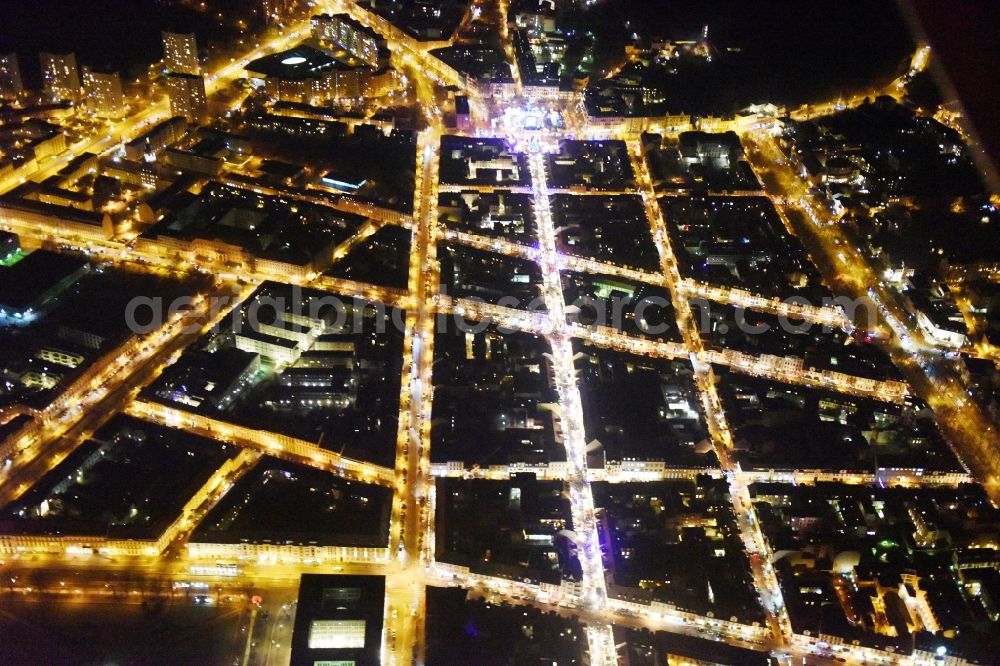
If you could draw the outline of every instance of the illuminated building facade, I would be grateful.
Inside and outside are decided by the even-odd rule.
[[[346,14],[328,15],[322,14],[312,17],[312,34],[314,39],[338,47],[371,67],[382,67],[388,61],[388,52],[385,38],[362,25]]]
[[[47,53],[41,53],[40,58],[44,92],[45,96],[52,101],[78,101],[80,92],[80,78],[75,55],[74,53],[61,54]]]
[[[24,91],[18,60],[16,53],[11,53],[4,55],[0,55],[0,97],[5,98],[14,98],[20,96]]]
[[[207,102],[204,77],[198,75],[179,73],[172,73],[167,76],[167,89],[172,115],[185,117],[189,122],[196,122],[207,114]]]
[[[95,115],[112,118],[119,117],[126,111],[125,97],[119,73],[115,71],[102,71],[84,65],[83,70],[83,78],[85,98],[88,107]]]
[[[200,67],[195,34],[170,33],[165,31],[162,34],[164,56],[163,61],[165,67],[169,72],[195,75],[200,74]]]

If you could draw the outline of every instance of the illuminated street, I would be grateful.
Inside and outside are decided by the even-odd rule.
[[[904,193],[866,200],[877,164],[862,163],[843,114],[900,112],[934,60],[931,47],[919,41],[892,77],[825,101],[750,105],[735,115],[670,113],[656,77],[738,56],[740,49],[716,47],[707,24],[696,39],[663,40],[637,30],[618,60],[596,68],[593,32],[556,29],[565,9],[473,1],[427,16],[351,0],[312,3],[264,3],[262,29],[194,61],[192,113],[166,92],[180,67],[166,62],[137,79],[118,114],[99,114],[76,99],[50,121],[75,128],[63,148],[0,173],[0,228],[18,247],[0,252],[0,278],[43,260],[64,271],[23,300],[0,301],[0,339],[18,356],[0,378],[0,604],[139,605],[214,612],[237,628],[223,655],[234,664],[438,664],[444,623],[428,590],[463,589],[470,618],[455,641],[476,641],[501,614],[517,609],[512,654],[545,654],[534,661],[615,666],[658,655],[675,663],[983,663],[962,655],[963,636],[996,625],[990,588],[1000,546],[989,532],[1000,496],[1000,447],[994,409],[967,360],[1000,360],[984,304],[999,272],[946,265],[963,334],[921,312],[913,267],[865,244],[862,233],[894,234],[902,217],[923,214],[918,197]],[[156,326],[100,337],[74,300],[123,289],[132,275],[155,279],[175,300],[150,299]],[[955,113],[938,151],[952,168],[967,134]],[[989,215],[991,198],[950,198],[951,214]],[[169,476],[197,453],[209,462],[188,479]],[[938,131],[928,107],[909,112],[914,127]],[[950,594],[976,610],[949,625]],[[309,582],[320,587],[319,611],[302,609]],[[121,314],[96,296],[92,320]],[[751,321],[782,322],[770,331],[742,330]],[[151,470],[148,490],[133,490],[134,476]],[[846,202],[878,218],[866,227]],[[607,499],[607,488],[626,488],[619,506]],[[550,624],[562,647],[540,644]],[[48,255],[76,258],[82,266],[62,267]],[[16,284],[30,293],[34,274]]]

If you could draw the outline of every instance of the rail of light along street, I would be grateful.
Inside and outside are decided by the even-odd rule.
[[[764,538],[756,519],[747,488],[757,477],[739,470],[730,460],[732,438],[712,377],[711,365],[722,360],[705,349],[694,323],[688,298],[698,296],[841,327],[850,324],[837,309],[775,303],[741,291],[697,284],[680,276],[644,159],[631,141],[630,153],[662,266],[663,276],[559,253],[548,197],[558,190],[549,188],[544,155],[528,157],[540,244],[538,248],[437,228],[438,154],[442,114],[437,105],[435,86],[444,82],[476,96],[467,79],[423,50],[417,42],[356,3],[322,3],[329,8],[344,8],[363,23],[388,33],[401,52],[432,127],[420,134],[408,288],[405,293],[317,275],[297,281],[332,291],[357,292],[407,309],[397,454],[393,470],[348,459],[321,450],[301,449],[314,465],[348,477],[394,488],[387,562],[354,566],[357,571],[384,573],[387,577],[382,659],[384,664],[422,663],[424,585],[456,583],[508,596],[514,588],[508,580],[453,574],[433,562],[434,481],[429,463],[435,313],[447,312],[500,322],[515,329],[544,334],[550,344],[568,464],[565,476],[583,576],[580,595],[560,599],[565,605],[554,604],[549,591],[520,587],[524,601],[545,608],[572,606],[585,620],[591,664],[617,664],[612,622],[690,633],[697,623],[716,628],[729,642],[763,645],[766,639],[748,627],[680,613],[635,612],[608,598],[586,458],[586,439],[573,353],[573,339],[590,339],[614,348],[653,357],[691,357],[711,434],[727,479],[742,539],[751,557],[754,583],[766,610],[774,642],[793,652],[808,652],[800,636],[793,635]],[[567,323],[559,269],[565,268],[602,272],[670,287],[684,342],[681,346],[658,343],[610,331],[582,331]],[[541,265],[546,314],[538,315],[438,296],[437,237],[508,255],[535,260]],[[134,401],[128,413],[243,446],[235,470],[219,470],[192,499],[167,532],[169,543],[181,542],[234,478],[254,465],[263,453],[281,454],[287,445],[274,434],[245,432],[238,427]],[[124,376],[178,335],[174,324],[152,337],[142,355],[112,359],[91,393],[82,396],[79,406],[96,405],[115,384],[111,377]],[[833,235],[835,227],[805,187],[786,172],[787,193],[769,193],[784,207],[800,208],[821,235]],[[111,133],[78,148],[102,153],[166,113],[166,102],[161,99],[114,125]],[[246,60],[280,49],[303,37],[308,26],[297,25],[282,36],[225,65],[208,77],[210,93],[218,90],[240,75]],[[919,341],[921,354],[934,353],[898,313],[899,307],[877,287],[872,295],[899,338]],[[77,418],[81,408],[74,406],[53,415],[43,436],[21,446],[34,459],[36,442],[49,441]],[[72,237],[72,243],[86,244],[96,254],[117,260],[136,254],[124,243]],[[263,562],[260,569],[292,581],[305,567],[285,562],[270,570]],[[862,257],[840,258],[844,270],[863,279],[870,274]],[[954,400],[934,390],[937,380],[929,382],[930,403],[938,409],[957,409]],[[176,269],[173,260],[153,254],[143,259],[153,268]],[[958,418],[968,431],[985,423],[964,410]],[[848,380],[839,380],[831,387],[847,394],[858,390]],[[42,178],[66,162],[62,158],[37,172]],[[248,273],[254,279],[289,280],[283,275]],[[340,257],[361,238],[353,238],[335,252]],[[857,655],[878,661],[885,655],[858,650]],[[894,388],[881,386],[883,397],[899,398]],[[926,65],[926,52],[911,67],[918,71]],[[153,568],[153,560],[141,560],[134,568]],[[801,376],[786,378],[804,383],[819,381]],[[767,151],[771,150],[769,138],[756,137]],[[770,152],[769,161],[782,163]],[[760,366],[760,373],[777,373]]]
[[[583,421],[583,410],[577,383],[572,341],[568,334],[556,245],[556,233],[549,206],[549,195],[543,155],[535,155],[530,158],[530,168],[534,191],[534,203],[540,243],[543,294],[549,315],[550,328],[547,336],[551,349],[553,370],[559,395],[560,411],[559,416],[565,444],[568,467],[567,482],[582,574],[582,604],[587,609],[601,608],[606,602],[607,594],[593,498],[587,473],[586,439]],[[613,638],[608,640],[612,629],[608,626],[589,627],[587,634],[591,661],[595,664],[616,664]]]

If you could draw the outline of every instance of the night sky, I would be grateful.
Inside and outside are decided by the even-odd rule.
[[[29,87],[38,86],[39,74],[38,51],[76,51],[78,64],[109,65],[133,76],[150,63],[159,60],[162,55],[161,31],[168,28],[183,32],[196,31],[201,43],[219,30],[218,25],[207,16],[180,5],[156,0],[0,0],[0,53],[18,52],[24,82]],[[233,19],[247,15],[250,7],[256,4],[250,0],[212,0],[213,7],[233,7],[224,15]]]
[[[997,34],[1000,29],[1000,3],[983,1],[973,2],[941,2],[937,0],[912,0],[920,16],[922,25],[936,53],[976,129],[983,146],[992,158],[994,168],[1000,161],[1000,41]]]

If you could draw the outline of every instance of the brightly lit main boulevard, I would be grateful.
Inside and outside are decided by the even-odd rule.
[[[585,623],[590,664],[617,664],[612,624],[693,635],[774,654],[789,664],[832,656],[853,663],[922,663],[911,657],[850,645],[818,645],[808,637],[794,634],[746,487],[756,479],[733,463],[732,438],[713,380],[711,365],[731,363],[733,370],[895,402],[911,390],[932,405],[964,462],[996,499],[1000,492],[995,428],[965,395],[961,379],[941,353],[917,331],[890,290],[881,288],[864,256],[838,239],[838,228],[783,158],[773,141],[773,118],[739,128],[754,166],[791,231],[799,235],[828,279],[872,301],[882,318],[867,325],[889,333],[882,339],[913,388],[897,382],[862,383],[851,377],[792,372],[755,358],[726,359],[703,347],[688,301],[708,289],[681,278],[636,134],[585,123],[577,97],[535,100],[523,89],[510,99],[497,99],[429,54],[421,45],[353,3],[319,3],[330,11],[346,10],[363,23],[388,34],[390,46],[405,63],[427,125],[418,138],[414,214],[403,222],[413,231],[408,286],[404,292],[310,274],[291,277],[265,269],[203,262],[179,266],[176,256],[136,250],[128,238],[104,239],[50,225],[25,225],[0,219],[0,226],[20,234],[26,246],[63,246],[85,250],[96,259],[152,272],[181,273],[197,270],[217,274],[217,292],[246,298],[260,281],[275,280],[359,295],[407,310],[396,460],[392,469],[339,456],[302,442],[294,451],[279,437],[158,409],[135,398],[173,358],[217,321],[205,302],[148,336],[134,353],[109,358],[100,372],[45,414],[42,429],[8,445],[12,461],[0,474],[0,501],[15,500],[117,411],[235,444],[243,453],[204,485],[164,535],[141,553],[24,550],[0,556],[3,588],[28,597],[57,594],[85,601],[149,595],[153,581],[182,583],[169,593],[183,601],[191,584],[210,591],[220,600],[242,599],[250,587],[268,601],[269,592],[285,603],[302,572],[386,575],[385,623],[381,647],[383,664],[423,664],[426,585],[465,587],[487,597],[579,617]],[[596,475],[587,467],[583,412],[573,359],[573,340],[587,339],[604,346],[641,355],[692,360],[713,443],[729,486],[743,542],[751,558],[754,582],[767,615],[767,626],[751,626],[662,606],[646,606],[609,597],[590,484]],[[551,346],[553,379],[559,395],[558,412],[568,463],[560,477],[569,496],[583,576],[579,585],[543,586],[478,575],[434,561],[435,474],[429,461],[435,314],[443,312],[496,322],[510,328],[544,335]],[[662,268],[653,272],[560,254],[549,202],[550,189],[543,153],[528,156],[538,233],[538,246],[524,246],[442,229],[438,221],[438,151],[444,128],[438,92],[455,85],[474,101],[473,132],[488,136],[496,111],[537,102],[560,111],[567,120],[567,135],[625,139],[638,185],[626,193],[642,197]],[[305,560],[291,555],[240,561],[235,568],[189,554],[184,542],[210,508],[263,454],[289,457],[346,477],[393,488],[389,546],[375,554],[346,552],[338,558]],[[559,272],[565,269],[600,272],[669,288],[684,342],[658,343],[614,331],[585,330],[567,323]],[[437,246],[442,239],[530,260],[541,266],[546,313],[534,314],[441,296]],[[79,142],[31,177],[42,181],[82,152],[108,153],[169,114],[166,99],[152,99],[101,136]],[[310,32],[308,22],[300,22],[250,52],[237,55],[207,78],[210,95],[241,77],[249,60],[296,45]],[[720,288],[709,295],[720,302],[744,305],[749,297],[762,310],[848,327],[855,325],[833,308],[793,306]],[[524,129],[507,132],[528,146],[534,137]],[[288,651],[268,652],[270,663],[287,663]],[[43,589],[33,582],[38,571],[48,572],[50,583]],[[917,476],[897,482],[916,485],[934,482]],[[869,478],[839,478],[846,483],[872,483]],[[553,142],[564,136],[551,130]]]

